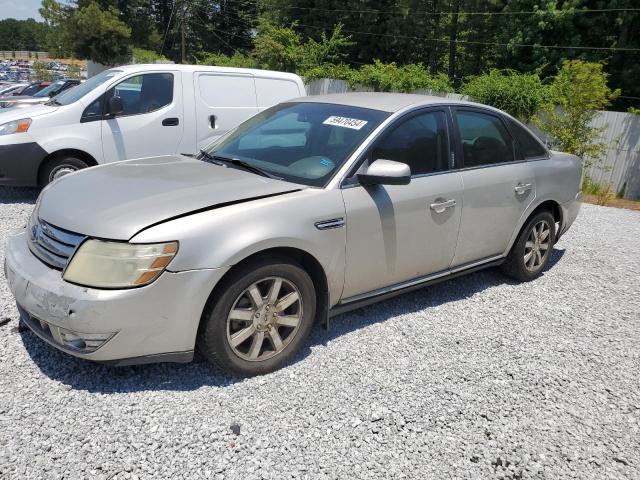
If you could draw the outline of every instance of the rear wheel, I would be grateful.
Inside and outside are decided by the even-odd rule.
[[[299,265],[287,259],[266,259],[243,266],[225,280],[218,294],[210,299],[204,313],[198,339],[198,349],[209,360],[225,370],[239,375],[250,376],[267,373],[286,365],[299,349],[311,330],[315,313],[315,291],[311,278]]]
[[[44,186],[63,176],[89,166],[86,162],[76,157],[68,156],[59,156],[51,159],[43,165],[39,173],[39,185]]]
[[[529,281],[535,279],[541,274],[549,259],[555,240],[555,220],[549,211],[544,211],[535,215],[530,219],[522,230],[513,246],[502,267],[502,271],[509,276],[521,281]]]

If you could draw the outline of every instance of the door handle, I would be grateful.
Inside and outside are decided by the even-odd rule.
[[[434,211],[436,213],[441,213],[445,212],[448,208],[452,208],[456,205],[456,201],[453,199],[448,199],[450,200],[436,201],[435,203],[431,203],[430,205],[430,209]]]
[[[217,128],[216,127],[216,119],[217,119],[215,115],[210,115],[209,118],[210,127],[213,129]]]
[[[516,194],[521,195],[531,190],[532,188],[532,184],[528,183],[527,184],[519,183],[514,188]]]
[[[178,126],[179,124],[179,118],[171,117],[173,118],[167,118],[163,119],[162,124],[164,126]]]

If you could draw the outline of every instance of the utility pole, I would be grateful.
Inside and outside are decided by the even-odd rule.
[[[184,64],[186,63],[186,55],[185,32],[185,25],[186,19],[189,3],[185,0],[184,5],[182,18],[181,25],[181,63]]]
[[[449,77],[452,82],[455,82],[456,72],[456,47],[458,28],[458,18],[459,14],[460,0],[453,0],[453,12],[451,23],[451,29],[449,51]]]

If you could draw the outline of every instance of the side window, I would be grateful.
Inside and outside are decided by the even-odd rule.
[[[131,115],[148,113],[161,108],[171,103],[173,98],[173,85],[174,81],[173,74],[167,73],[151,73],[139,75],[125,79],[107,92],[107,98],[114,96],[121,97],[124,109],[122,115]]]
[[[535,139],[531,132],[517,122],[511,121],[510,123],[512,132],[519,146],[520,151],[525,159],[541,157],[546,155],[546,152],[538,140]]]
[[[86,107],[82,114],[81,119],[82,122],[90,121],[102,118],[103,110],[103,103],[104,95],[101,95],[98,99],[94,100],[90,105]]]
[[[410,166],[412,175],[416,175],[443,171],[448,169],[449,147],[446,116],[444,112],[438,111],[432,111],[416,115],[404,121],[387,133],[375,147],[372,153],[372,161],[379,159],[386,159],[404,163]]]
[[[503,123],[497,116],[473,111],[458,110],[455,115],[462,143],[464,159],[464,167],[473,167],[513,161],[515,160],[513,142]]]

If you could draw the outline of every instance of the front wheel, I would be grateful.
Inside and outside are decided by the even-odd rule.
[[[555,240],[555,220],[550,212],[544,211],[537,214],[530,219],[522,230],[513,246],[502,267],[502,271],[507,275],[521,281],[531,281],[539,276],[548,262]]]
[[[79,158],[68,156],[68,157],[61,156],[53,158],[43,165],[39,173],[39,185],[43,187],[63,176],[88,167],[89,165]]]
[[[226,279],[217,293],[210,299],[204,312],[198,337],[198,350],[211,362],[232,373],[244,376],[260,375],[273,371],[287,364],[300,348],[312,328],[316,305],[315,291],[311,278],[299,265],[286,259],[264,259],[247,265],[234,272]]]

